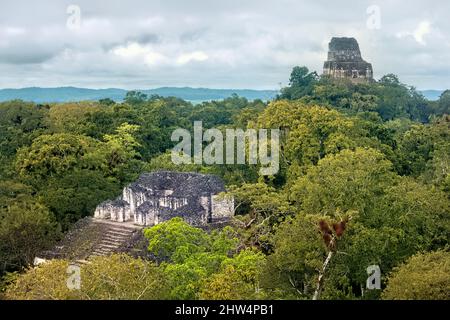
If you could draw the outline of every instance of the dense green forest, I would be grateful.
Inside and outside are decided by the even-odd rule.
[[[273,102],[249,101],[236,95],[226,99],[194,105],[183,100],[129,92],[123,104],[106,99],[95,102],[36,104],[17,100],[0,103],[0,294],[7,299],[310,299],[314,297],[322,299],[450,299],[450,255],[449,250],[450,220],[450,181],[449,168],[450,146],[450,91],[445,91],[438,101],[428,101],[413,88],[401,83],[395,75],[390,74],[373,83],[359,84],[319,77],[305,67],[294,67],[288,85]],[[209,232],[190,226],[178,218],[144,230],[149,252],[156,258],[152,261],[133,258],[123,254],[95,258],[82,268],[82,290],[70,291],[66,285],[68,261],[55,260],[35,268],[29,267],[37,253],[54,245],[76,221],[92,214],[98,204],[119,194],[124,186],[136,179],[143,172],[159,169],[213,173],[223,178],[236,201],[236,218],[228,227]],[[194,121],[203,121],[203,128],[277,128],[281,130],[280,172],[275,176],[258,176],[258,165],[174,165],[171,160],[171,133],[177,128],[191,129]],[[380,265],[382,290],[366,290],[367,267],[371,265]]]

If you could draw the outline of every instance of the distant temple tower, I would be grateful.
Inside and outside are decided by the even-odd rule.
[[[324,64],[323,75],[338,79],[348,79],[355,83],[373,82],[373,70],[371,64],[362,59],[358,43],[355,38],[347,38],[343,37],[341,38],[333,37],[329,44],[328,58]]]

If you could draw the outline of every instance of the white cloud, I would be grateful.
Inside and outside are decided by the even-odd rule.
[[[157,52],[149,52],[145,54],[144,62],[145,61],[146,66],[151,66],[156,65],[160,63],[166,63],[167,59],[164,55]]]
[[[187,53],[177,54],[172,52],[166,55],[156,51],[151,45],[142,45],[136,42],[133,42],[126,45],[115,47],[112,51],[113,54],[130,62],[138,63],[142,62],[149,66],[165,64],[174,66],[187,64],[191,62],[202,62],[208,60],[209,56],[203,51],[195,51]],[[166,51],[175,50],[178,48],[173,46],[170,48],[166,48]]]
[[[132,43],[125,46],[120,46],[114,49],[113,53],[121,57],[126,58],[136,58],[136,57],[145,55],[151,53],[148,47],[146,47],[142,46],[137,43]]]
[[[195,61],[200,62],[205,61],[209,58],[208,55],[201,51],[194,51],[196,52],[187,53],[179,55],[179,56],[176,61],[177,61],[177,64],[183,65],[188,63],[192,61]]]
[[[26,33],[26,29],[25,28],[17,27],[6,27],[4,30],[6,36],[17,36],[22,35]]]
[[[431,23],[428,21],[421,21],[418,25],[412,32],[404,31],[398,32],[397,35],[398,38],[413,37],[417,43],[421,44],[422,45],[426,45],[425,36],[431,33]]]
[[[155,51],[152,47],[148,45],[144,45],[144,46],[134,42],[126,45],[117,47],[112,50],[113,54],[131,62],[138,64],[143,63],[148,66],[152,66],[158,64],[167,63],[168,59],[167,57],[160,53]]]
[[[427,21],[422,21],[414,31],[413,34],[416,41],[421,44],[424,45],[426,44],[424,37],[431,32],[431,23]]]
[[[159,27],[164,24],[165,20],[164,17],[158,16],[153,16],[145,18],[142,20],[138,21],[139,26],[143,28],[155,28]]]
[[[130,87],[143,88],[151,86],[198,86],[238,88],[278,88],[278,83],[286,83],[293,65],[304,65],[320,73],[326,56],[328,42],[332,36],[352,36],[357,38],[364,58],[373,64],[375,76],[380,77],[388,72],[398,74],[401,80],[418,88],[450,88],[450,38],[449,1],[437,0],[433,5],[419,0],[410,0],[408,7],[398,1],[378,0],[382,22],[380,31],[366,28],[367,8],[373,1],[343,2],[292,0],[234,0],[213,2],[209,0],[183,1],[130,0],[126,3],[118,0],[77,0],[81,13],[81,28],[73,32],[66,27],[67,16],[66,9],[73,0],[42,0],[36,3],[25,0],[1,0],[0,5],[0,87],[13,87],[63,85],[95,87]]]

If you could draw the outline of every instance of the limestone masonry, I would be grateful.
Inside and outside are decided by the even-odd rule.
[[[234,200],[229,197],[222,197],[217,195],[226,190],[223,182],[218,176],[195,173],[160,171],[142,174],[137,181],[124,188],[122,195],[115,200],[103,202],[95,209],[95,218],[121,222],[131,221],[138,225],[151,226],[175,217],[181,217],[192,225],[199,226],[214,222],[226,220],[234,215]]]
[[[357,41],[353,38],[341,38],[333,37],[329,44],[328,60],[324,62],[323,74],[332,78],[339,79],[348,79],[355,83],[361,83],[373,81],[373,70],[371,64],[362,59],[360,49]]]

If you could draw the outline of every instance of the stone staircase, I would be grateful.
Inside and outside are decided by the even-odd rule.
[[[132,248],[136,238],[142,237],[142,226],[135,225],[131,222],[116,222],[107,220],[103,220],[89,217],[81,220],[69,231],[61,241],[50,250],[47,250],[37,257],[37,261],[53,259],[67,259],[75,262],[79,264],[83,264],[87,263],[91,257],[102,256],[106,256],[115,253],[123,252],[128,253],[133,253],[138,249]]]
[[[148,243],[142,232],[143,226],[136,225],[132,222],[119,222],[108,220],[87,217],[78,221],[64,237],[61,241],[50,250],[46,250],[36,257],[35,264],[39,264],[47,260],[56,259],[67,259],[79,265],[89,263],[90,258],[101,256],[107,256],[114,253],[125,253],[135,257],[153,258],[149,254],[147,249]],[[222,228],[232,222],[228,219],[218,220],[201,227],[207,231],[217,228]]]
[[[105,256],[117,252],[132,239],[133,235],[136,231],[141,229],[141,227],[128,223],[115,222],[95,219],[95,223],[99,224],[103,224],[108,227],[104,229],[104,232],[98,242],[94,244],[92,252],[90,256]]]
[[[132,237],[134,232],[141,228],[136,226],[124,224],[119,222],[115,223],[114,222],[97,220],[96,223],[101,223],[109,225],[99,242],[95,244],[92,252],[91,256],[104,256],[118,251],[121,247],[129,242]]]

